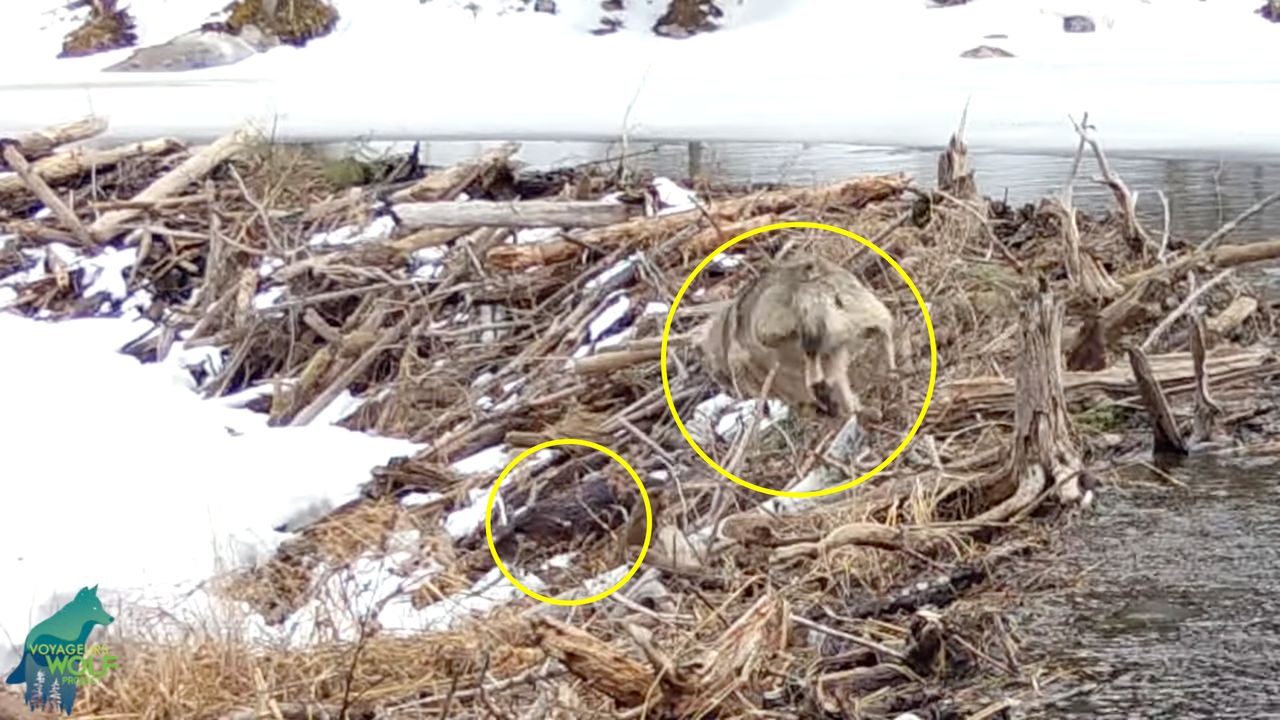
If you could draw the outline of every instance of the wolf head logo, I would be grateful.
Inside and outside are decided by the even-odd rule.
[[[25,701],[34,709],[41,709],[52,703],[69,715],[74,704],[77,686],[74,679],[77,674],[72,666],[86,662],[82,655],[82,648],[94,626],[111,624],[115,619],[103,609],[95,586],[82,588],[71,601],[65,604],[51,616],[31,629],[24,644],[22,658],[18,665],[6,678],[6,684],[26,683]]]

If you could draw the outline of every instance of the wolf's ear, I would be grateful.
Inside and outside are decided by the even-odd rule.
[[[90,590],[90,592],[96,594],[98,588],[98,584],[95,584]]]

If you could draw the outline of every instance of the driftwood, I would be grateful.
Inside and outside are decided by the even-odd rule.
[[[1219,337],[1224,337],[1233,331],[1258,309],[1258,302],[1255,298],[1248,296],[1239,296],[1234,299],[1228,307],[1221,312],[1207,320],[1207,329]]]
[[[1191,347],[1196,383],[1194,423],[1192,440],[1196,443],[1203,443],[1212,440],[1214,419],[1222,414],[1222,408],[1210,397],[1208,376],[1204,369],[1206,350],[1206,333],[1204,320],[1199,313],[1193,315],[1191,326]]]
[[[188,186],[201,180],[215,167],[244,150],[250,138],[245,130],[238,130],[227,135],[205,147],[159,178],[132,199],[137,202],[153,201],[173,196]],[[143,212],[136,207],[108,212],[99,217],[88,230],[99,242],[106,242],[118,235],[122,225]]]
[[[1121,285],[1129,287],[1141,282],[1154,279],[1165,279],[1183,274],[1189,270],[1205,270],[1220,269],[1280,258],[1280,239],[1240,245],[1232,245],[1215,247],[1209,250],[1198,250],[1167,264],[1132,273],[1118,279]]]
[[[696,209],[658,217],[637,218],[613,226],[589,230],[569,240],[559,240],[536,244],[496,246],[487,253],[486,262],[490,267],[507,270],[521,270],[532,267],[566,261],[578,256],[585,247],[606,251],[624,243],[637,249],[644,249],[670,239],[673,234],[699,222],[706,222],[710,225],[738,222],[746,215],[780,214],[799,207],[830,205],[849,208],[861,208],[869,203],[897,196],[908,186],[908,179],[903,174],[852,178],[821,187],[766,191],[714,204],[705,210]]]
[[[93,245],[93,239],[79,219],[67,205],[31,167],[17,145],[0,140],[0,155],[30,190],[63,224],[82,245]]]
[[[454,200],[473,182],[487,173],[505,166],[513,155],[519,150],[519,143],[506,143],[499,147],[484,153],[476,159],[458,164],[430,174],[410,186],[391,194],[392,203],[400,203]]]
[[[42,130],[26,133],[10,138],[0,138],[12,142],[27,161],[33,161],[51,154],[60,146],[85,140],[96,136],[107,130],[107,120],[99,117],[88,117],[83,119],[59,125]],[[0,165],[0,169],[4,169],[4,165]]]
[[[1128,353],[1130,362],[1139,390],[1152,422],[1154,450],[1157,454],[1171,453],[1181,455],[1187,454],[1187,448],[1165,395],[1158,380],[1152,371],[1145,353],[1139,348],[1131,348]]]
[[[1062,220],[1066,250],[1066,262],[1068,274],[1072,283],[1081,289],[1086,297],[1097,299],[1110,299],[1119,294],[1122,290],[1097,261],[1083,250],[1073,200],[1073,186],[1083,155],[1085,144],[1091,142],[1080,126],[1087,127],[1088,113],[1076,127],[1079,141],[1069,176],[1061,194],[1054,202]],[[1099,152],[1099,164],[1105,166]]]
[[[182,148],[184,144],[174,139],[158,139],[100,150],[78,148],[39,159],[31,164],[32,173],[48,184],[55,186],[79,178],[95,169],[113,166],[125,160],[136,157],[165,155]],[[11,176],[0,176],[0,206],[12,205],[17,198],[30,192],[25,182],[15,174]]]
[[[1080,496],[1078,475],[1082,468],[1078,445],[1068,412],[1063,385],[1061,334],[1064,308],[1043,283],[1040,291],[1032,296],[1022,315],[1022,353],[1015,386],[1014,437],[1009,472],[1018,484],[1014,496],[1004,503],[1014,513],[1028,506],[1049,482],[1057,483],[1060,500],[1074,503]],[[978,516],[984,521],[1005,519],[993,510]]]
[[[982,377],[948,382],[940,385],[935,404],[941,413],[1006,412],[1012,411],[1016,394],[1014,382],[1007,378]],[[1280,364],[1268,349],[1242,349],[1207,357],[1206,368],[1214,382],[1224,383],[1280,375]],[[1102,372],[1066,372],[1063,376],[1063,388],[1069,403],[1085,401],[1102,392],[1127,396],[1139,392],[1131,368],[1113,364]],[[1163,386],[1166,392],[1190,391],[1194,378],[1193,360],[1189,352],[1176,352],[1148,357],[1154,376]]]
[[[536,228],[547,227],[604,227],[623,222],[639,212],[626,204],[601,201],[558,201],[552,200],[509,202],[470,200],[465,202],[444,202],[406,203],[393,206],[392,211],[398,219],[400,227],[411,229],[430,227],[468,227],[491,226]]]
[[[967,146],[964,141],[964,136],[968,107],[967,102],[957,130],[950,138],[947,149],[939,155],[937,177],[938,189],[955,197],[960,201],[965,203],[980,199],[974,178],[974,172],[969,166],[967,151]],[[986,203],[981,203],[985,213]]]
[[[1186,299],[1178,306],[1154,328],[1140,346],[1144,352],[1148,351],[1155,342],[1175,322],[1190,309],[1196,300],[1209,290],[1231,275],[1232,269],[1226,269],[1190,293]]]

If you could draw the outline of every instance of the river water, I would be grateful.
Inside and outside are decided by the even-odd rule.
[[[1028,600],[1019,620],[1030,655],[1099,682],[1095,690],[1030,711],[1028,718],[1280,718],[1280,466],[1193,460],[1166,471],[1188,485],[1187,489],[1123,482],[1106,487],[1097,508],[1059,537],[1063,557],[1050,569],[1063,579],[1080,580]],[[1147,470],[1126,474],[1128,480],[1153,477]]]
[[[1161,189],[1169,200],[1172,232],[1193,239],[1206,237],[1224,223],[1280,187],[1280,164],[1164,160],[1116,157],[1107,159],[1138,197],[1139,212],[1157,236],[1163,226],[1163,210],[1156,191]],[[727,183],[755,182],[806,185],[831,182],[857,174],[907,172],[924,188],[935,183],[938,150],[833,145],[722,143],[702,146],[700,168],[705,176]],[[1065,134],[1062,155],[1022,155],[987,153],[971,148],[971,160],[981,192],[992,197],[1006,197],[1012,203],[1029,203],[1060,190],[1069,174],[1075,143]],[[522,144],[519,158],[537,168],[617,157],[622,149],[616,144],[531,142]],[[634,144],[626,149],[630,165],[682,180],[689,176],[690,156],[689,145]],[[1087,154],[1073,191],[1079,208],[1093,213],[1113,207],[1110,192],[1090,179],[1097,175],[1096,164]],[[1230,236],[1237,242],[1280,236],[1280,204],[1244,223]],[[459,161],[492,144],[452,142],[427,144],[423,160],[436,166]]]

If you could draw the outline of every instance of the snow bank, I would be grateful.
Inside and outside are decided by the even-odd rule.
[[[584,27],[587,9],[565,13],[507,12],[488,2],[475,14],[452,3],[379,3],[338,1],[343,18],[334,34],[302,49],[278,48],[228,67],[173,74],[104,74],[96,71],[126,56],[127,50],[73,61],[48,60],[52,29],[0,49],[3,66],[27,68],[19,81],[0,84],[0,104],[9,109],[0,132],[60,122],[93,110],[111,118],[113,139],[170,135],[207,140],[248,119],[282,139],[342,142],[359,135],[371,140],[616,140],[625,133],[633,141],[845,142],[858,144],[933,147],[945,141],[970,100],[969,139],[976,150],[1067,154],[1075,144],[1066,115],[1091,112],[1112,155],[1235,157],[1280,156],[1268,109],[1280,82],[1276,27],[1253,13],[1260,0],[1074,1],[981,0],[948,9],[891,0],[750,0],[721,2],[731,12],[724,29],[682,40],[655,37],[646,25],[656,3],[632,3],[639,14],[617,33],[594,37]],[[441,57],[466,54],[467,72],[434,72],[415,77],[411,87],[387,68],[414,66],[425,44]],[[198,24],[205,4],[136,2],[139,16],[181,12],[184,28]],[[982,43],[1013,51],[1014,59],[960,59],[959,54]],[[1098,29],[1092,33],[1064,33],[1063,15],[1091,14]],[[32,10],[0,9],[0,24],[31,27]],[[503,47],[505,52],[472,54],[474,46]],[[537,57],[531,68],[515,59]],[[596,3],[559,3],[576,9]],[[147,29],[144,41],[161,41]]]
[[[6,590],[0,594],[0,637],[19,645],[51,595],[99,583],[104,592],[144,591],[151,598],[188,588],[229,564],[248,563],[271,552],[287,535],[272,528],[353,499],[372,468],[419,447],[404,441],[374,437],[318,422],[306,427],[269,428],[264,415],[196,395],[181,351],[163,363],[146,365],[113,350],[150,329],[149,322],[114,319],[83,319],[46,324],[0,312],[0,377],[8,378],[0,404],[0,435],[5,445],[3,504],[9,511],[0,528],[0,572]]]

